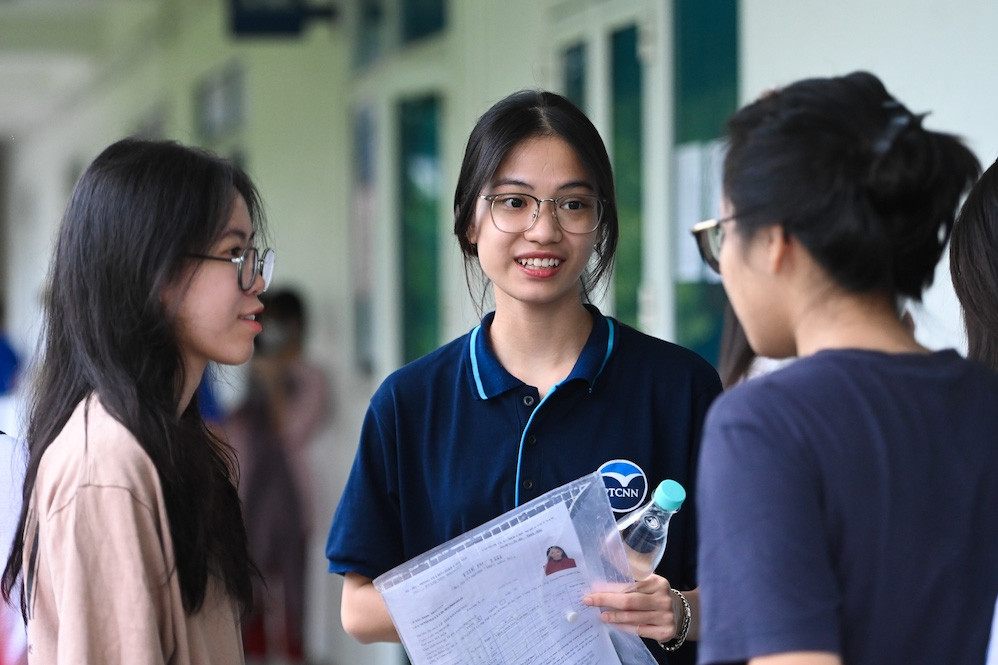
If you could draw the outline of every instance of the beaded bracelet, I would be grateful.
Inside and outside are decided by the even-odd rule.
[[[666,642],[660,642],[660,646],[667,651],[672,652],[677,650],[685,643],[691,623],[692,613],[690,606],[684,594],[674,588],[670,588],[670,592],[680,600],[683,608],[683,619],[681,625],[676,634],[675,637]]]

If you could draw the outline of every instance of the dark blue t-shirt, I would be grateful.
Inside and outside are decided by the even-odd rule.
[[[998,375],[950,350],[926,355],[843,350],[821,352],[734,388],[714,402],[705,426],[697,499],[700,512],[701,663],[728,663],[770,653],[817,651],[838,653],[848,665],[982,664],[998,587]]]
[[[721,390],[716,371],[694,352],[628,328],[592,309],[594,328],[571,374],[542,400],[537,390],[512,376],[500,365],[486,340],[491,314],[475,330],[388,376],[371,400],[351,474],[331,526],[326,549],[330,573],[355,572],[371,579],[414,557],[548,491],[602,468],[612,503],[622,514],[650,499],[651,490],[664,478],[674,478],[692,492],[701,427],[708,406]],[[694,511],[692,500],[672,519],[667,552],[658,570],[679,589],[696,585]]]

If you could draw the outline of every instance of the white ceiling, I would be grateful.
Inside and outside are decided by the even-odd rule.
[[[93,59],[80,56],[51,54],[41,55],[5,52],[0,47],[0,135],[6,139],[45,121],[61,105],[68,102],[81,86],[92,79],[96,68]]]
[[[93,83],[104,65],[114,59],[142,22],[156,17],[170,0],[0,0],[0,141],[45,122],[61,106],[70,102],[81,89]]]

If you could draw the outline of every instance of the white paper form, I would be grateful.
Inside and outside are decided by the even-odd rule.
[[[577,515],[574,522],[570,509],[579,492],[552,493],[441,546],[379,577],[375,583],[385,600],[413,665],[487,664],[524,665],[558,662],[585,665],[655,663],[636,637],[631,636],[648,661],[632,657],[622,661],[619,655],[621,635],[612,640],[608,628],[600,621],[599,609],[584,606],[582,596],[594,589],[623,589],[625,578],[607,574],[608,560],[605,544],[595,548],[592,543],[605,542],[591,525],[595,521],[613,529],[613,516],[598,474],[594,475],[601,494],[588,493],[606,502],[606,519],[588,519],[580,541]],[[613,551],[611,570],[621,565]]]

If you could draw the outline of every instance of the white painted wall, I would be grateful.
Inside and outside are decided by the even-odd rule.
[[[963,135],[986,169],[998,156],[998,130],[993,111],[998,95],[995,83],[994,36],[998,28],[998,3],[982,0],[838,0],[740,0],[740,101],[751,101],[760,91],[805,77],[839,75],[862,69],[880,76],[888,90],[915,112],[931,111],[924,124],[927,128]],[[958,305],[949,276],[948,259],[944,259],[937,270],[935,284],[925,296],[924,307],[913,308],[918,339],[932,348],[955,347],[965,352],[966,344]]]

